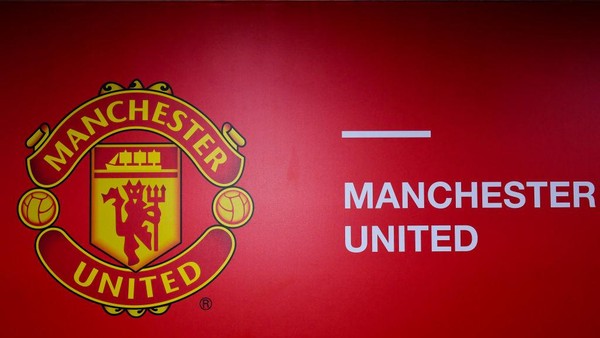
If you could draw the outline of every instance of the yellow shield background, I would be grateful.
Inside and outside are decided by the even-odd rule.
[[[103,144],[95,147],[92,151],[91,180],[91,243],[95,246],[136,272],[181,242],[180,166],[180,150],[173,144]]]

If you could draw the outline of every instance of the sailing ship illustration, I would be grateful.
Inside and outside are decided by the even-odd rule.
[[[105,164],[107,171],[130,172],[158,172],[162,170],[161,159],[161,153],[155,150],[149,151],[144,151],[140,150],[133,152],[125,150],[116,154],[109,162]]]

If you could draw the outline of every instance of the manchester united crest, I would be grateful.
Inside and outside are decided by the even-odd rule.
[[[140,269],[180,243],[180,152],[176,146],[163,144],[137,145],[112,144],[96,146],[92,151],[91,196],[91,243],[136,272]]]
[[[125,312],[136,318],[146,313],[164,314],[173,303],[195,294],[216,278],[229,263],[235,250],[234,229],[244,225],[251,219],[254,207],[250,195],[238,185],[246,161],[240,150],[246,143],[245,138],[228,122],[220,129],[202,112],[190,104],[173,95],[171,87],[164,82],[145,87],[137,79],[127,88],[114,83],[104,85],[97,96],[79,106],[53,128],[44,122],[25,143],[33,152],[27,159],[27,170],[35,187],[24,193],[18,203],[18,216],[27,227],[39,231],[36,241],[36,252],[45,269],[63,286],[76,294],[101,305],[108,314],[116,315]],[[77,242],[60,223],[60,197],[52,190],[68,179],[79,163],[86,158],[90,160],[89,195],[80,198],[89,201],[89,243]],[[192,205],[193,210],[199,209],[212,216],[211,224],[190,243],[182,246],[182,237],[186,227],[181,213],[187,206],[182,197],[182,161],[188,161],[215,191],[214,196],[205,206]],[[126,138],[128,132],[142,131],[161,136],[164,142],[111,142],[113,134]],[[92,248],[104,254],[94,256]]]

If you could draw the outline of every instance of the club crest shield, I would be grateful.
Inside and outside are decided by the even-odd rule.
[[[109,255],[135,271],[140,269],[180,243],[181,239],[180,214],[180,150],[174,145],[159,144],[137,145],[99,145],[92,149],[91,164],[91,243]]]
[[[229,263],[235,251],[236,241],[233,230],[248,223],[253,214],[254,206],[250,195],[238,185],[245,165],[245,157],[239,152],[247,140],[227,121],[220,129],[202,112],[187,102],[175,96],[167,83],[157,83],[145,88],[140,81],[136,80],[127,88],[113,82],[103,85],[98,95],[78,106],[53,128],[44,122],[25,143],[33,151],[26,160],[29,177],[36,186],[24,193],[18,202],[18,217],[27,227],[38,231],[35,246],[39,260],[52,277],[68,290],[88,300],[101,305],[108,314],[117,315],[125,312],[134,318],[148,313],[165,314],[172,304],[195,294],[217,278]],[[66,182],[82,160],[89,158],[89,194],[79,186],[69,190],[69,205],[60,206],[61,195],[52,190]],[[204,193],[200,197],[195,193],[193,203],[186,204],[182,196],[182,164],[184,160],[191,170],[205,179],[206,187],[191,187]],[[61,220],[61,209],[84,211],[87,202],[90,220],[67,218]],[[182,214],[185,209],[197,223],[201,218],[205,224],[196,224],[193,231],[186,232]],[[69,233],[73,228],[78,235],[84,228],[89,230],[89,242]],[[160,139],[165,142],[141,142],[145,138]]]

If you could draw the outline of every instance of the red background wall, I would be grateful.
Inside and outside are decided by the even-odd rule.
[[[526,181],[592,181],[599,186],[600,66],[600,6],[595,4],[541,3],[5,3],[0,4],[1,139],[4,156],[2,263],[3,332],[8,336],[38,336],[50,332],[65,336],[149,335],[190,336],[384,336],[423,337],[437,335],[473,337],[540,336],[597,337],[600,272],[597,245],[599,217],[598,209],[472,209],[344,210],[343,182]],[[250,224],[234,231],[239,245],[230,265],[212,284],[192,297],[174,304],[164,316],[110,317],[98,305],[77,297],[56,283],[37,260],[33,247],[36,232],[23,226],[14,213],[19,196],[34,186],[27,177],[25,140],[44,121],[53,126],[73,108],[96,95],[103,82],[114,81],[126,85],[135,78],[146,84],[167,81],[177,95],[198,107],[219,125],[231,121],[249,142],[242,150],[248,164],[239,185],[251,192],[256,210]],[[479,246],[470,253],[349,253],[344,246],[344,225],[471,224],[479,232]],[[62,204],[58,224],[88,230],[87,190],[78,188],[88,182],[89,169],[84,162],[67,182],[55,191]],[[341,130],[432,129],[431,140],[341,140]],[[194,186],[202,187],[201,177],[189,174],[189,192],[183,196],[184,229],[194,236]],[[214,308],[203,312],[198,303],[202,297],[211,297]]]

